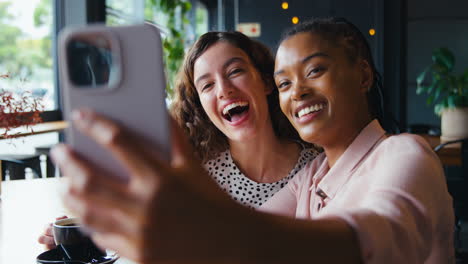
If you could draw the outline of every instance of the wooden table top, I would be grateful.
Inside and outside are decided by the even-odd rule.
[[[46,225],[54,220],[57,216],[70,215],[64,208],[60,199],[60,182],[63,178],[46,178],[41,179],[37,179],[6,181],[1,183],[0,220],[0,263],[18,263],[31,264],[36,263],[36,257],[41,253],[45,251],[44,247],[37,242],[38,237],[43,231]],[[119,259],[115,264],[131,263],[129,260]]]
[[[65,121],[54,121],[50,122],[46,122],[38,124],[31,126],[23,126],[13,129],[8,134],[13,136],[11,137],[19,137],[40,134],[54,132],[58,132],[63,130],[68,127],[67,126],[67,122]],[[3,134],[5,130],[4,128],[0,128],[0,140],[4,139]]]

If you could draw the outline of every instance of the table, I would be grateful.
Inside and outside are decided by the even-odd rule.
[[[55,216],[70,215],[64,207],[59,197],[60,187],[60,183],[64,178],[48,178],[46,179],[38,179],[7,181],[2,182],[2,188],[0,207],[0,263],[9,264],[17,263],[26,264],[34,264],[37,256],[44,251],[44,247],[36,241],[46,225],[54,220]],[[116,264],[132,263],[129,260],[119,259]]]
[[[46,224],[52,221],[55,217],[67,214],[63,207],[59,198],[58,186],[59,188],[59,178],[52,178],[50,179],[18,180],[14,181],[6,181],[2,182],[2,190],[0,207],[1,245],[1,263],[35,263],[35,257],[45,250],[37,241]]]
[[[14,136],[11,137],[19,137],[40,134],[54,132],[59,132],[63,130],[68,126],[66,121],[54,121],[50,122],[45,122],[30,126],[23,126],[13,129],[9,132],[9,134]],[[1,135],[3,134],[5,129],[0,128],[0,140],[5,138]]]

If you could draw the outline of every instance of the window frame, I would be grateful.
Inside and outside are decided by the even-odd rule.
[[[54,86],[56,90],[56,95],[55,99],[57,104],[57,109],[43,112],[41,116],[44,122],[59,121],[63,120],[62,108],[63,106],[59,77],[58,58],[58,34],[65,26],[74,24],[93,23],[105,22],[105,0],[87,0],[82,11],[84,13],[75,17],[70,17],[71,11],[76,12],[76,9],[69,5],[70,2],[66,0],[53,0],[52,4],[53,12],[53,54],[54,64],[53,68],[54,74]],[[83,22],[83,14],[85,18]]]

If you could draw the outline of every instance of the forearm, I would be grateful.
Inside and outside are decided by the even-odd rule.
[[[359,245],[356,237],[353,231],[344,221],[335,219],[321,220],[312,221],[286,218],[268,215],[263,215],[266,224],[262,224],[264,234],[270,234],[270,236],[254,235],[259,241],[254,244],[261,245],[258,249],[258,263],[360,263],[360,258]]]
[[[241,209],[236,212],[236,216],[232,215],[231,220],[227,219],[225,223],[227,230],[216,239],[217,251],[219,255],[214,256],[213,263],[289,263],[304,263],[308,262],[315,263],[360,263],[360,251],[359,244],[353,230],[344,221],[337,219],[328,219],[311,221],[295,219],[267,214]]]

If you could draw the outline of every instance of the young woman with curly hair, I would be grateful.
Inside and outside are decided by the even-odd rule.
[[[279,190],[309,161],[315,157],[317,153],[314,148],[307,148],[280,109],[278,101],[278,91],[275,86],[273,76],[274,60],[268,48],[262,44],[238,32],[208,32],[200,37],[187,54],[176,83],[175,98],[171,108],[172,115],[188,136],[196,154],[203,162],[209,173],[216,181],[234,200],[253,208],[258,207]]]

